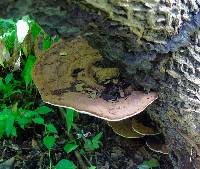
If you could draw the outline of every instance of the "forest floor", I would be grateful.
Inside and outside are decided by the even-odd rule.
[[[91,163],[98,169],[137,169],[138,165],[145,161],[153,158],[158,160],[160,165],[157,169],[171,169],[173,168],[170,161],[168,156],[159,153],[155,153],[148,149],[145,144],[145,138],[135,139],[129,139],[123,138],[115,134],[105,121],[92,117],[85,115],[80,115],[77,124],[82,129],[84,133],[89,133],[90,137],[101,131],[103,132],[102,145],[97,151],[88,153],[86,155]],[[14,169],[45,169],[49,167],[49,163],[48,152],[44,147],[42,142],[43,128],[40,126],[30,126],[30,127],[20,131],[19,135],[17,138],[9,140],[5,139],[1,141],[0,152],[0,160],[5,162],[7,160],[14,158],[14,161],[10,160],[10,169],[14,162]],[[59,136],[57,145],[52,150],[52,155],[51,157],[54,164],[62,158],[66,158],[66,153],[62,150],[65,143],[66,137],[63,125],[64,122],[60,120],[57,112],[54,112],[48,117],[50,121],[58,127],[60,135]],[[68,157],[75,162],[77,161],[73,153]],[[0,165],[0,169],[3,169],[2,165]]]

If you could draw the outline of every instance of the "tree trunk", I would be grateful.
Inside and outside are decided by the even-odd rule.
[[[125,76],[129,77],[131,83],[146,90],[153,90],[159,92],[159,98],[157,102],[147,110],[151,117],[161,126],[166,139],[170,146],[170,157],[175,168],[182,169],[200,169],[200,28],[200,13],[199,11],[200,5],[199,1],[176,1],[171,2],[171,0],[162,1],[132,0],[122,1],[114,0],[106,1],[84,0],[80,2],[77,0],[73,3],[62,0],[55,1],[39,1],[19,0],[15,3],[13,0],[5,1],[1,0],[0,4],[2,5],[0,15],[6,18],[20,16],[28,14],[36,18],[43,27],[53,34],[59,34],[63,37],[68,37],[76,35],[81,32],[95,48],[99,49],[106,58],[117,63],[121,68]]]

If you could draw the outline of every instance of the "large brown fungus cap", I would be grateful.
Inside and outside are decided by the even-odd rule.
[[[119,75],[119,70],[116,68],[103,68],[97,65],[102,61],[102,57],[97,50],[92,48],[87,41],[80,37],[78,37],[71,41],[62,41],[54,45],[40,57],[39,56],[33,70],[33,80],[39,91],[44,102],[61,107],[70,107],[80,112],[104,119],[110,121],[118,121],[135,115],[141,112],[157,98],[157,94],[153,92],[146,94],[141,91],[131,91],[129,95],[121,97],[114,101],[109,100],[105,100],[101,97],[101,93],[105,90],[105,84],[109,81],[116,81]]]

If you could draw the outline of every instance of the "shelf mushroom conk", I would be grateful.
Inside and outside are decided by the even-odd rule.
[[[61,41],[55,44],[48,50],[38,57],[33,69],[32,77],[35,84],[39,91],[44,102],[61,107],[71,108],[77,110],[78,112],[87,114],[110,121],[119,121],[133,116],[141,112],[157,98],[157,94],[153,92],[146,94],[142,91],[136,91],[132,90],[126,93],[126,89],[122,89],[118,88],[117,92],[117,98],[113,99],[105,99],[102,93],[106,94],[108,84],[112,84],[109,86],[117,86],[119,82],[119,69],[106,67],[101,63],[103,59],[98,50],[91,47],[86,40],[81,37],[78,37],[70,41]],[[122,94],[120,96],[120,90]]]

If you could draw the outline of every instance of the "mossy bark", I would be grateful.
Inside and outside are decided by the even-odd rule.
[[[160,84],[159,89],[160,97],[158,105],[154,111],[149,111],[152,118],[159,122],[163,128],[163,132],[167,141],[170,145],[170,158],[171,158],[175,168],[185,169],[190,168],[199,168],[200,166],[200,124],[200,117],[199,110],[200,106],[199,93],[199,78],[200,78],[198,69],[200,64],[199,45],[199,39],[198,37],[199,31],[195,32],[190,39],[190,45],[184,48],[181,48],[175,52],[169,54],[169,57],[165,63],[165,66],[162,65],[160,68],[160,73],[164,73],[164,79],[159,81]],[[157,110],[157,114],[155,113]]]

